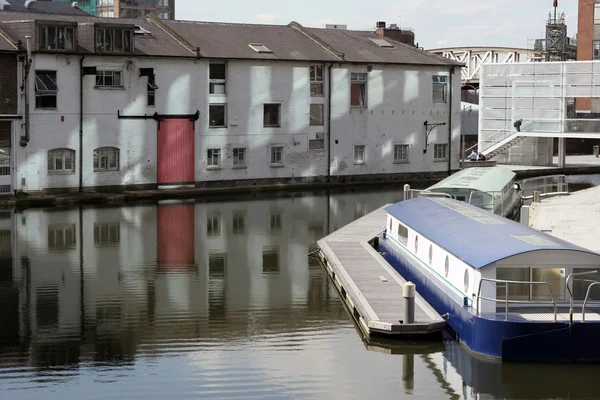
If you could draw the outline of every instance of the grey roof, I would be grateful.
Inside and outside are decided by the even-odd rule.
[[[163,21],[193,46],[200,48],[200,56],[208,58],[253,59],[276,60],[298,60],[341,61],[339,58],[309,37],[291,26],[275,25],[242,24],[228,23],[181,21]],[[268,47],[273,53],[259,53],[249,47],[249,43],[259,43]]]
[[[344,54],[344,60],[349,62],[370,63],[385,63],[442,66],[450,66],[452,65],[461,66],[464,64],[435,55],[403,43],[384,37],[379,36],[372,32],[330,29],[306,28],[309,33],[326,42],[334,49]],[[383,39],[393,45],[393,48],[383,48],[374,43],[370,38],[379,39]]]
[[[516,174],[507,168],[497,166],[492,167],[478,167],[466,168],[448,177],[427,189],[428,190],[463,189],[471,189],[483,192],[501,192],[505,186],[515,178]]]
[[[5,52],[9,51],[10,52],[14,52],[18,50],[16,42],[6,27],[0,24],[0,51]]]
[[[87,15],[89,14],[79,8],[73,6],[69,3],[46,1],[34,1],[29,3],[28,7],[24,7],[27,0],[5,0],[4,3],[8,3],[8,6],[5,6],[3,11],[15,12],[38,13],[44,13],[66,15]]]
[[[73,22],[78,24],[78,31],[77,36],[79,47],[78,53],[88,54],[94,52],[94,24],[106,24],[138,26],[150,32],[150,36],[135,36],[135,55],[182,57],[195,57],[194,52],[189,49],[160,27],[151,18],[145,19],[104,18],[88,16],[70,16],[50,14],[40,14],[9,12],[8,13],[0,12],[0,20],[7,30],[15,39],[25,43],[25,36],[30,35],[33,39],[31,43],[35,43],[35,21],[59,21],[63,23]]]

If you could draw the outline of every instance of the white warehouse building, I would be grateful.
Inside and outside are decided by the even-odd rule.
[[[458,169],[460,132],[460,64],[368,32],[305,28],[295,22],[285,26],[173,21],[161,21],[153,17],[134,20],[0,12],[0,50],[3,60],[14,60],[17,80],[1,75],[0,85],[19,93],[16,111],[7,113],[0,107],[0,120],[7,137],[0,138],[5,164],[0,181],[0,192],[115,190],[121,188],[150,188],[189,185],[198,186],[358,179],[370,177],[397,179],[448,174]]]

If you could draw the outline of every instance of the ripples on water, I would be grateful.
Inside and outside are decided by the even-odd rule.
[[[384,204],[401,200],[401,189],[367,194],[357,193],[239,202],[166,204],[123,208],[89,208],[59,211],[27,210],[0,222],[0,399],[37,399],[46,397],[66,399],[163,398],[374,398],[378,397],[475,398],[482,392],[501,397],[516,390],[540,389],[509,373],[514,370],[496,363],[483,363],[472,358],[454,343],[364,343],[321,265],[305,255],[314,250],[317,239]],[[564,369],[543,369],[545,376],[564,376],[572,381],[598,373],[598,369],[582,369],[574,376]],[[574,384],[555,383],[555,395],[567,397]]]

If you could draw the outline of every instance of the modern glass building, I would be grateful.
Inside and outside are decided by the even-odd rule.
[[[175,0],[93,0],[97,2],[97,15],[104,17],[137,18],[149,14],[153,14],[162,19],[172,20],[175,19]]]
[[[78,6],[80,9],[86,12],[91,15],[95,16],[97,11],[97,0],[77,0]],[[55,2],[72,3],[75,1],[73,0],[51,0]]]

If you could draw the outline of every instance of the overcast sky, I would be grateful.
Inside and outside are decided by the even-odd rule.
[[[349,29],[360,30],[372,30],[378,20],[413,28],[420,46],[426,48],[475,45],[492,46],[528,47],[528,40],[544,36],[545,23],[552,8],[552,0],[344,0],[220,0],[212,3],[199,0],[176,0],[176,18],[186,20],[280,24],[285,24],[295,20],[306,26],[323,27],[328,23],[347,24]],[[559,9],[566,13],[569,36],[573,37],[577,31],[577,0],[559,0]]]

